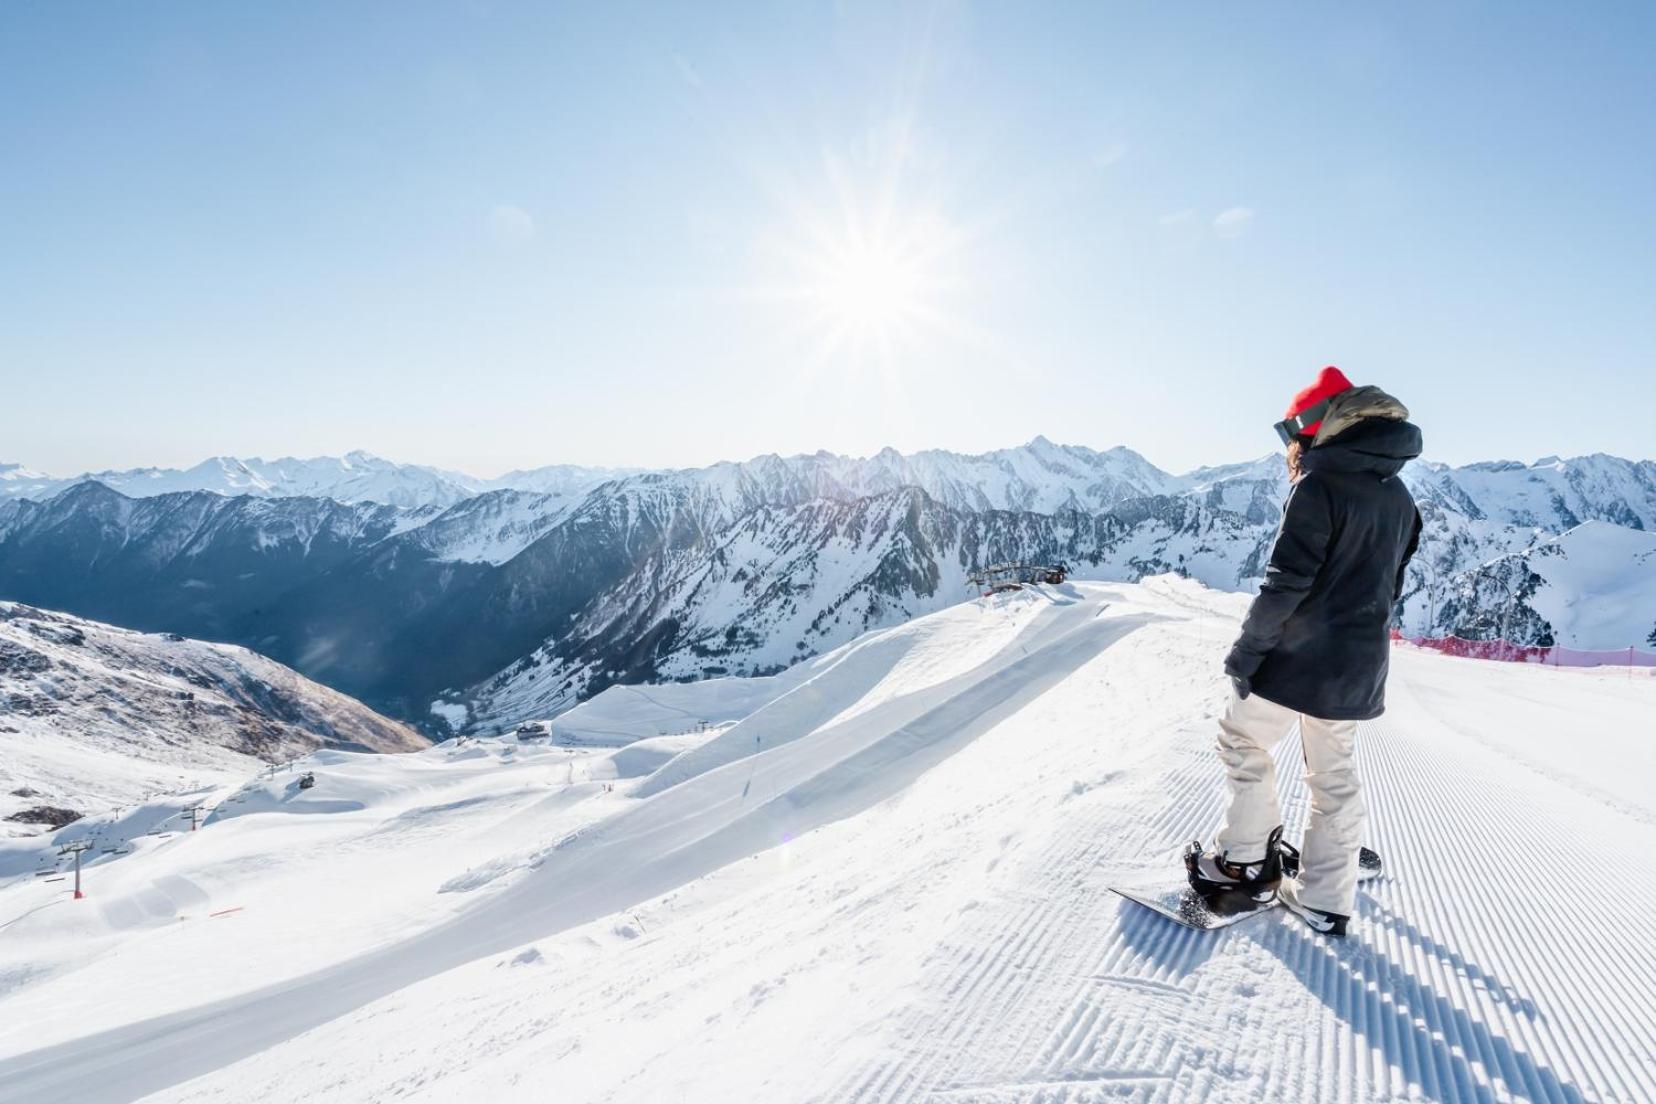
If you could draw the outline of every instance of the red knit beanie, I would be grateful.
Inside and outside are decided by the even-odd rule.
[[[1350,389],[1354,386],[1338,367],[1328,366],[1320,370],[1315,382],[1295,395],[1285,415],[1290,418],[1325,400]],[[1307,435],[1315,435],[1321,424],[1320,420],[1304,427],[1300,432]]]

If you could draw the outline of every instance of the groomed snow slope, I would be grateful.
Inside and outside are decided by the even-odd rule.
[[[1167,579],[1136,586],[1076,585],[970,603],[860,640],[822,659],[814,677],[696,747],[688,737],[629,774],[612,753],[479,742],[380,761],[376,786],[335,752],[312,795],[337,782],[358,808],[295,817],[280,786],[265,783],[264,808],[98,868],[133,894],[167,876],[189,878],[205,896],[180,907],[188,921],[117,931],[88,902],[48,904],[37,882],[0,886],[0,942],[31,941],[0,973],[0,1099],[220,1101],[1135,1101],[1648,1100],[1656,1096],[1656,916],[1624,904],[1625,858],[1656,849],[1656,800],[1626,779],[1656,777],[1656,749],[1629,734],[1648,729],[1656,680],[1642,674],[1497,665],[1398,650],[1388,716],[1361,732],[1374,832],[1391,874],[1367,889],[1352,940],[1324,942],[1278,912],[1210,936],[1187,931],[1120,901],[1107,884],[1173,868],[1180,843],[1212,828],[1221,804],[1211,738],[1222,691],[1213,672],[1234,631],[1240,600]],[[1551,875],[1517,899],[1510,891],[1513,854]],[[1290,835],[1304,817],[1304,792],[1288,788]],[[258,874],[255,853],[286,867],[279,882]],[[94,930],[57,937],[74,908]],[[1279,754],[1288,778],[1299,754],[1290,740]]]

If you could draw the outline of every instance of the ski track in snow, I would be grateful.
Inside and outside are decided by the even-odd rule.
[[[542,856],[542,864],[429,934],[260,992],[0,1061],[0,1100],[115,1101],[158,1090],[155,1101],[722,1100],[1083,1104],[1096,1101],[1531,1102],[1579,1104],[1656,1101],[1656,913],[1626,895],[1623,865],[1656,849],[1650,817],[1499,748],[1499,731],[1474,736],[1434,716],[1451,662],[1474,695],[1489,666],[1399,651],[1385,717],[1359,730],[1372,837],[1388,873],[1363,887],[1350,940],[1323,940],[1280,909],[1215,933],[1192,932],[1118,898],[1107,885],[1176,869],[1183,841],[1211,834],[1223,805],[1213,741],[1218,694],[1212,671],[1236,624],[1228,597],[1152,587],[1087,587],[1080,608],[1042,610],[987,664],[927,674],[934,681],[861,710],[868,672],[844,671],[859,697],[827,725],[743,760],[709,749],[680,761],[712,763]],[[1297,736],[1276,750],[1290,838],[1297,838],[1306,807]],[[1555,702],[1595,691],[1577,672],[1533,671]],[[1526,708],[1489,701],[1489,726],[1520,725]],[[1517,895],[1508,886],[1532,869],[1542,879]]]

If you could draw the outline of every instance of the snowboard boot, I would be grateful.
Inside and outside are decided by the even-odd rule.
[[[1277,893],[1277,900],[1319,934],[1344,938],[1347,934],[1348,916],[1317,909],[1304,904],[1300,898],[1302,887],[1297,878],[1289,877],[1282,880]]]
[[[1184,857],[1189,883],[1194,891],[1204,897],[1239,894],[1259,903],[1271,902],[1282,880],[1281,826],[1273,830],[1267,839],[1264,859],[1246,864],[1232,862],[1224,852],[1205,851],[1199,842],[1191,842],[1185,850]]]
[[[1380,855],[1369,847],[1364,846],[1359,849],[1358,881],[1366,881],[1380,877],[1383,872],[1383,863]],[[1300,850],[1285,840],[1281,840],[1279,844],[1282,860],[1282,873],[1285,878],[1298,878],[1302,861]]]

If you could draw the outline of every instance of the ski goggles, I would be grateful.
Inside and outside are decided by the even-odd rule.
[[[1313,425],[1322,420],[1332,402],[1332,398],[1321,401],[1302,411],[1275,424],[1274,428],[1284,445],[1291,444],[1295,438],[1304,434],[1308,426]]]

